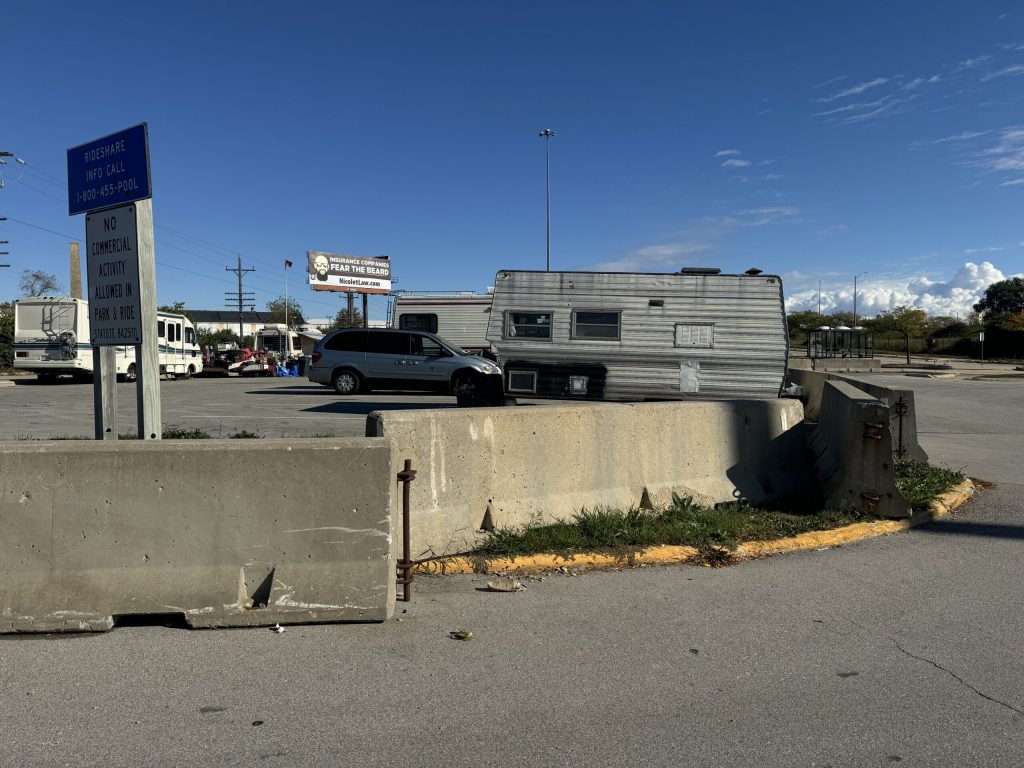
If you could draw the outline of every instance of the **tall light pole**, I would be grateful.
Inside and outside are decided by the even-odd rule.
[[[546,271],[550,271],[550,233],[551,229],[550,224],[551,196],[550,171],[549,154],[549,139],[557,134],[552,129],[545,129],[539,132],[538,136],[545,138],[546,181],[546,220],[547,224],[546,231],[546,254]]]
[[[854,285],[853,308],[853,320],[854,324],[853,327],[856,328],[858,319],[857,314],[857,281],[859,277],[867,274],[867,271],[856,274],[854,278]]]

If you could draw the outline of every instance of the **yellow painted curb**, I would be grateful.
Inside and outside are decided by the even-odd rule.
[[[415,572],[420,574],[454,574],[510,572],[527,573],[570,568],[574,570],[600,570],[686,563],[701,560],[700,552],[695,547],[663,545],[623,554],[579,553],[571,555],[543,554],[513,558],[486,559],[457,556],[432,559],[418,564]],[[906,519],[857,523],[830,530],[809,532],[785,539],[745,542],[734,551],[727,553],[730,561],[761,558],[770,555],[836,546],[878,536],[905,531],[948,514],[972,496],[975,486],[969,479],[932,501],[928,510]]]

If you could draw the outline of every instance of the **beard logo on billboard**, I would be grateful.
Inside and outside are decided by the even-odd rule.
[[[311,251],[307,253],[308,267],[308,282],[316,291],[337,291],[361,293],[389,293],[391,289],[391,270],[389,256],[365,257]]]

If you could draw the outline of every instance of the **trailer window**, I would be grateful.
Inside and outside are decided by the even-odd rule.
[[[675,346],[691,348],[714,348],[714,324],[706,323],[682,323],[675,325]]]
[[[165,337],[165,321],[161,320],[158,320],[158,336],[162,338]]]
[[[510,370],[508,374],[508,391],[519,393],[536,393],[537,372],[533,371],[518,371]]]
[[[511,311],[506,314],[505,338],[551,339],[551,329],[552,317],[551,313],[525,312],[517,312]]]
[[[193,327],[186,327],[185,331],[186,339],[187,344],[196,344],[196,335]]]
[[[588,311],[581,310],[573,312],[572,323],[572,339],[590,339],[619,340],[621,328],[621,313],[617,311]]]
[[[437,333],[438,329],[438,318],[436,314],[432,313],[410,313],[399,316],[399,329],[406,330],[421,331],[431,333]]]

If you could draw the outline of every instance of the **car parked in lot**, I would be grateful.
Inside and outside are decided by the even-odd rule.
[[[371,329],[342,329],[325,335],[314,347],[308,380],[332,387],[339,395],[351,395],[376,389],[415,390],[449,392],[455,395],[460,406],[502,404],[502,375],[500,367],[493,361],[467,354],[464,350],[430,333],[404,330]]]

